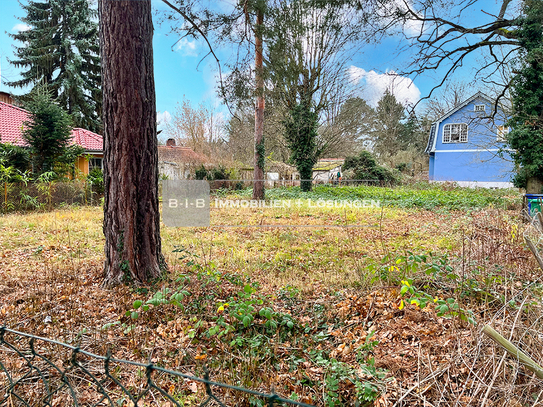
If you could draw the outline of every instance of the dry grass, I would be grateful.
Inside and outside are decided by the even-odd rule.
[[[374,405],[526,405],[540,382],[507,356],[501,364],[502,351],[481,337],[479,330],[487,321],[536,353],[542,353],[538,335],[527,336],[526,332],[540,330],[539,306],[514,308],[510,300],[530,305],[540,292],[535,289],[523,296],[526,284],[540,278],[535,262],[521,241],[526,227],[512,211],[485,210],[471,213],[462,212],[436,213],[427,211],[386,208],[361,209],[334,219],[329,210],[315,210],[309,214],[304,208],[286,214],[274,213],[271,221],[303,223],[339,222],[352,215],[361,228],[236,228],[162,229],[163,249],[170,267],[169,276],[153,285],[134,289],[125,285],[108,291],[100,287],[103,256],[102,209],[84,207],[37,213],[7,215],[0,218],[0,325],[71,343],[80,341],[82,348],[102,355],[112,348],[116,357],[141,361],[152,360],[181,371],[201,375],[203,364],[208,364],[216,380],[267,391],[273,388],[286,397],[295,392],[301,400],[319,405],[354,405],[356,390],[353,381],[341,380],[333,392],[330,382],[338,368],[351,365],[360,381],[371,383],[380,394]],[[433,305],[421,310],[411,304],[400,310],[399,276],[378,274],[406,252],[449,254],[457,278],[429,277],[422,269],[410,275],[419,288],[444,298],[453,297],[461,306],[474,311],[479,325],[474,327],[457,320],[437,316]],[[220,338],[207,334],[222,314],[216,308],[230,299],[243,302],[237,294],[247,282],[258,288],[252,298],[259,298],[277,314],[290,316],[296,323],[291,331],[282,325],[275,333],[267,330],[258,315],[248,328],[239,327]],[[124,315],[136,299],[147,300],[157,291],[166,287],[190,291],[181,309],[172,305],[153,308],[134,321]],[[204,388],[194,389],[184,382],[166,388],[185,405],[196,405]],[[387,370],[386,379],[360,372],[371,365],[371,356],[375,357],[375,367]],[[257,222],[264,216],[258,210],[250,210],[242,216]],[[235,405],[248,405],[248,400],[232,394],[225,396]],[[127,325],[101,330],[102,325],[117,321]],[[224,224],[233,219],[214,214]],[[183,274],[186,282],[175,281]],[[517,330],[522,322],[524,334]],[[225,318],[233,327],[236,321]],[[331,403],[334,393],[338,404]],[[379,341],[373,349],[369,343]],[[241,337],[240,345],[232,342]],[[373,339],[366,338],[374,330]]]

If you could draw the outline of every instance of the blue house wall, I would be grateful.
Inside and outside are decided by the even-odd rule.
[[[438,122],[434,123],[427,150],[429,154],[429,179],[435,181],[453,181],[461,183],[481,183],[481,186],[510,186],[513,167],[510,157],[506,153],[504,157],[497,156],[499,149],[506,146],[498,140],[498,127],[504,124],[505,116],[501,109],[493,118],[489,118],[494,108],[491,101],[482,94],[477,94],[459,107],[443,117]],[[444,142],[443,131],[446,124],[459,124],[466,123],[468,129],[466,142]],[[474,109],[476,105],[485,105],[485,110],[481,112]]]

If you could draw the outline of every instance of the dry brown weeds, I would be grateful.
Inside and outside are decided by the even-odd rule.
[[[145,362],[149,360],[185,373],[201,375],[204,363],[212,366],[213,379],[265,391],[274,389],[284,395],[294,392],[305,402],[323,405],[323,385],[328,371],[307,358],[293,370],[291,355],[299,355],[305,341],[326,325],[326,340],[314,344],[333,358],[359,369],[360,363],[356,349],[364,345],[366,337],[372,330],[378,345],[371,351],[376,367],[388,370],[387,380],[380,383],[381,393],[374,406],[521,406],[542,404],[542,382],[480,333],[482,326],[489,323],[542,364],[543,349],[540,271],[522,240],[524,235],[539,236],[531,224],[524,224],[514,213],[488,209],[470,214],[457,214],[453,223],[450,216],[421,211],[408,213],[409,221],[403,219],[400,211],[386,221],[381,229],[365,229],[357,239],[376,239],[377,243],[364,246],[348,242],[340,249],[354,257],[378,252],[376,257],[405,247],[398,240],[422,236],[430,230],[433,237],[446,232],[446,243],[424,244],[435,249],[454,240],[449,256],[458,256],[453,265],[459,280],[432,282],[424,272],[414,278],[436,295],[453,296],[463,307],[474,311],[478,324],[473,326],[458,320],[438,317],[432,305],[422,310],[410,304],[400,311],[399,287],[383,285],[356,287],[338,284],[339,273],[334,287],[318,270],[314,275],[304,270],[305,276],[290,275],[287,280],[303,290],[293,298],[278,295],[279,284],[287,279],[270,279],[254,264],[249,266],[251,279],[260,283],[261,292],[269,294],[275,311],[292,315],[304,329],[290,339],[268,338],[271,354],[260,356],[215,338],[206,338],[203,332],[213,324],[217,302],[234,294],[239,287],[225,280],[215,286],[215,298],[198,314],[186,315],[169,307],[158,309],[138,320],[134,329],[124,334],[122,329],[102,330],[104,324],[115,321],[130,322],[124,315],[135,299],[147,300],[151,292],[174,281],[166,279],[154,287],[143,287],[137,290],[124,286],[106,290],[101,287],[101,266],[99,220],[84,211],[79,217],[87,231],[67,227],[59,217],[73,215],[61,213],[30,226],[30,231],[14,230],[13,224],[3,225],[5,233],[20,240],[18,245],[2,246],[0,254],[0,325],[73,344],[91,352],[103,355],[111,348],[116,358]],[[203,400],[204,387],[187,382],[169,382],[165,376],[160,384],[188,406]],[[182,273],[192,276],[188,289],[194,298],[204,298],[207,289],[184,262],[170,258],[171,277]],[[221,261],[219,246],[205,261],[214,261],[228,269],[228,273],[246,277],[234,262]],[[344,405],[354,405],[353,384],[345,381],[338,391]],[[29,242],[39,233],[45,237],[57,236],[58,243],[43,245]],[[134,389],[141,385],[137,373],[126,370],[121,374]],[[247,398],[226,392],[223,396],[233,405],[248,405]],[[12,370],[24,369],[2,348],[0,354]],[[92,388],[80,380],[81,400],[93,400]],[[196,340],[189,335],[196,317],[203,322],[196,330]],[[147,398],[145,405],[166,405],[156,396]],[[337,235],[329,235],[321,244],[334,244]],[[49,349],[63,364],[68,356]],[[90,368],[100,371],[100,365],[87,361]],[[56,398],[52,405],[64,406],[64,400]],[[260,231],[263,238],[277,231]],[[314,309],[322,309],[318,322]],[[37,382],[32,391],[41,391]],[[255,238],[251,231],[245,238]]]

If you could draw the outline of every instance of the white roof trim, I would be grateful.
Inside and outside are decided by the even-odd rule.
[[[489,152],[508,151],[515,151],[511,149],[500,149],[494,148],[496,149],[461,149],[453,150],[455,149],[447,150],[436,150],[435,152],[445,153],[445,152],[449,153],[466,152]]]
[[[492,104],[493,103],[491,99],[485,94],[480,91],[475,94],[458,105],[450,110],[437,120],[435,123],[441,122],[450,116],[466,106],[475,99],[477,98],[481,98]]]

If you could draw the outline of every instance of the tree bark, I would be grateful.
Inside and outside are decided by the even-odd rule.
[[[255,123],[255,147],[254,170],[253,199],[262,200],[265,198],[264,172],[265,158],[264,138],[263,134],[264,126],[264,110],[265,106],[264,91],[263,64],[263,54],[262,31],[264,17],[262,7],[257,7],[257,18],[255,30],[255,66],[256,92]]]
[[[103,100],[104,150],[104,183],[105,193],[103,230],[105,237],[104,285],[111,286],[126,281],[138,284],[159,276],[165,266],[161,251],[158,194],[158,161],[156,127],[156,108],[153,65],[151,0],[99,0]]]

